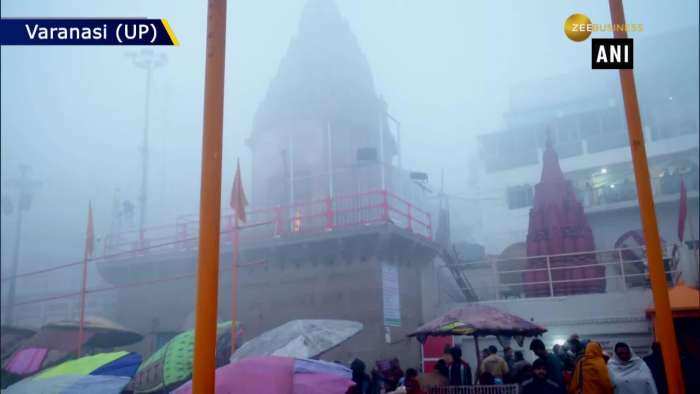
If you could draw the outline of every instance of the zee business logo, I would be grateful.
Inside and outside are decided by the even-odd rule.
[[[564,23],[564,32],[567,37],[575,42],[582,42],[589,38],[593,32],[603,32],[624,33],[621,38],[608,38],[592,39],[591,64],[592,69],[633,69],[633,39],[626,37],[627,33],[632,32],[643,32],[645,27],[641,24],[594,24],[585,14],[577,13],[568,17]]]

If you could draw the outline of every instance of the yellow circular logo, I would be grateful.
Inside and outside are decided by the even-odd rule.
[[[590,19],[584,14],[577,13],[573,14],[567,18],[564,24],[564,31],[567,37],[572,40],[578,42],[584,41],[591,35],[592,29],[592,24]]]

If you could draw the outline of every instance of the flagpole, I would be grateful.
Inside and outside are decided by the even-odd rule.
[[[238,211],[234,215],[233,241],[232,244],[232,265],[231,288],[231,353],[232,357],[235,352],[237,344],[237,314],[238,292],[239,243],[240,241]]]
[[[237,161],[236,171],[231,194],[230,205],[234,213],[234,222],[232,230],[232,265],[231,288],[231,356],[235,353],[237,342],[237,329],[238,279],[240,252],[240,229],[239,222],[246,222],[245,208],[247,204],[247,200],[245,196],[240,170],[240,161]]]
[[[661,346],[665,372],[670,394],[681,394],[685,392],[681,375],[678,349],[671,310],[661,249],[661,245],[652,192],[648,165],[641,120],[638,103],[634,75],[632,69],[620,69],[619,72],[627,123],[641,218],[647,249],[649,272],[656,315],[655,322],[655,333]],[[609,0],[610,11],[613,25],[625,25],[625,20],[622,0]],[[614,38],[627,38],[627,31],[614,31]]]
[[[89,205],[87,230],[86,233],[86,241],[84,253],[82,276],[82,280],[80,296],[80,312],[79,327],[78,344],[77,357],[80,358],[82,354],[82,346],[84,339],[84,325],[85,309],[86,295],[87,273],[87,266],[88,258],[91,252],[92,247],[91,244],[94,240],[92,232],[93,231],[91,203]]]
[[[200,218],[195,316],[195,330],[192,389],[193,393],[215,393],[216,342],[218,295],[221,189],[223,113],[224,94],[226,15],[226,0],[208,0],[207,33],[206,37],[204,107],[200,202]]]

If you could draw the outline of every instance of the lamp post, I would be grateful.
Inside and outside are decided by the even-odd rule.
[[[36,186],[40,185],[40,182],[32,180],[28,177],[30,167],[26,165],[20,165],[20,178],[9,182],[10,185],[18,189],[17,211],[17,215],[15,231],[15,240],[13,250],[13,257],[9,275],[10,279],[5,307],[6,314],[5,316],[7,325],[13,324],[14,316],[14,308],[16,288],[16,278],[18,267],[21,239],[21,234],[23,215],[23,211],[28,211],[31,206],[32,191]],[[5,214],[9,215],[14,210],[8,197],[4,209]]]
[[[144,115],[143,142],[140,148],[141,158],[141,188],[139,198],[140,205],[139,212],[139,236],[142,245],[144,234],[144,227],[146,220],[146,212],[148,196],[149,148],[149,121],[151,82],[153,70],[166,64],[167,58],[164,53],[156,53],[151,49],[146,48],[137,53],[127,53],[127,56],[131,57],[134,65],[139,68],[146,70],[146,83],[145,92]]]

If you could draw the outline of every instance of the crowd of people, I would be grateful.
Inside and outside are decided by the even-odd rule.
[[[474,370],[462,357],[462,349],[458,346],[447,346],[431,372],[420,373],[413,368],[402,370],[398,359],[377,363],[369,375],[363,362],[357,359],[351,363],[355,385],[349,389],[348,394],[427,394],[431,388],[455,386],[519,384],[521,394],[667,394],[663,363],[658,342],[652,345],[651,354],[641,359],[626,342],[615,343],[612,354],[608,355],[597,341],[582,340],[575,334],[570,336],[564,345],[556,345],[549,351],[542,340],[533,338],[529,347],[534,357],[533,363],[527,361],[522,351],[514,351],[509,347],[503,348],[500,354],[496,346],[490,346],[482,351],[479,364]],[[699,370],[694,373],[686,373],[686,386],[686,393],[696,389]]]

